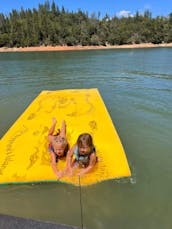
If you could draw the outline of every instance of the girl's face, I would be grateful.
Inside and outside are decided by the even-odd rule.
[[[83,155],[88,154],[91,150],[91,148],[87,145],[82,145],[78,147],[79,151],[80,154]]]
[[[61,157],[64,155],[64,148],[62,144],[57,144],[55,148],[55,151],[58,156]]]

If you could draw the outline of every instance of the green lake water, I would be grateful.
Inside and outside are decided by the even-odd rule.
[[[54,183],[0,186],[0,213],[67,224],[81,227],[82,225],[90,229],[155,229],[172,229],[172,203],[171,199],[172,189],[172,48],[151,48],[149,49],[94,50],[82,51],[47,52],[13,53],[0,53],[0,139],[24,110],[42,90],[53,90],[73,88],[98,88],[105,103],[123,144],[132,174],[131,178],[112,180],[81,188],[81,196],[83,220],[81,223],[80,188],[66,184]]]

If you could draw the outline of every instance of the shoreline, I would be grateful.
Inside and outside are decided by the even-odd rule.
[[[112,45],[104,46],[44,46],[26,47],[18,47],[20,48],[15,47],[11,48],[5,47],[0,48],[0,52],[30,52],[49,51],[66,51],[85,50],[90,50],[109,49],[123,49],[142,48],[148,48],[167,47],[172,47],[172,43],[156,44],[148,43],[144,43],[146,44],[138,44],[122,45],[118,45],[110,46]]]

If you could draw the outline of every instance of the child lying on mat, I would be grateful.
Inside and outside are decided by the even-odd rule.
[[[97,161],[96,152],[95,148],[93,144],[93,140],[91,135],[87,133],[84,133],[79,136],[75,145],[69,151],[67,155],[67,167],[66,169],[69,173],[69,175],[72,175],[73,171],[73,169],[77,167],[81,168],[81,169],[78,175],[81,176],[91,171]],[[73,159],[73,156],[75,156],[75,159]]]
[[[48,134],[49,146],[48,148],[50,153],[51,159],[51,164],[52,168],[58,179],[62,177],[64,174],[63,172],[58,170],[56,164],[58,161],[58,159],[60,159],[64,157],[66,157],[69,147],[69,145],[66,138],[66,124],[64,120],[62,122],[61,128],[57,134],[54,134],[55,129],[56,125],[56,121],[57,122],[55,118],[52,118],[52,125],[50,129]]]

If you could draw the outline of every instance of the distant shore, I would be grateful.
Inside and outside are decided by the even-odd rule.
[[[148,43],[144,43],[146,44],[139,44],[123,45],[119,45],[109,46],[111,45],[105,46],[46,46],[28,47],[23,47],[15,48],[17,47],[10,48],[4,47],[0,48],[0,52],[26,52],[43,51],[61,51],[78,50],[90,50],[107,49],[120,49],[137,48],[148,48],[165,47],[172,47],[172,43],[156,44]]]

